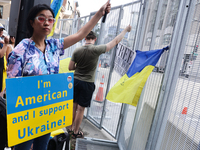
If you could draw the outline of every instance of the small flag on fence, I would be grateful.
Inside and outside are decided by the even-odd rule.
[[[111,101],[113,102],[130,104],[131,105],[136,106],[140,97],[143,88],[149,76],[153,70],[161,55],[164,51],[169,49],[169,47],[157,50],[143,51],[136,50],[136,56],[134,60],[126,74],[114,85],[108,93],[106,99]]]
[[[60,14],[61,7],[63,3],[63,0],[51,0],[51,6],[50,6],[54,13],[56,21],[54,24],[51,32],[48,36],[48,37],[53,36],[57,22]]]

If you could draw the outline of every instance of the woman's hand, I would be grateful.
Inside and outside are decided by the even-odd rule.
[[[8,36],[5,36],[4,39],[4,44],[9,44],[9,40]]]
[[[5,44],[9,44],[9,40],[8,36],[1,36],[5,39],[3,40],[1,40],[0,43]]]
[[[105,3],[107,4],[105,4],[101,7],[99,11],[102,15],[102,17],[105,13],[105,12],[109,13],[111,9],[111,5],[109,1],[109,0]]]
[[[0,96],[3,97],[3,96],[6,92],[6,87],[1,93],[0,91]]]

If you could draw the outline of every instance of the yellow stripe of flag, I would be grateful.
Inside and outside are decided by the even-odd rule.
[[[49,37],[53,36],[55,30],[58,20],[60,14],[61,8],[63,1],[64,0],[51,0],[51,7],[54,13],[56,21],[54,24],[52,29],[51,32],[47,37]]]
[[[142,90],[148,78],[148,77],[151,73],[154,68],[154,66],[149,65],[151,66],[146,66],[141,72],[137,73],[131,77],[129,78],[126,73],[111,89],[107,95],[106,99],[107,99],[113,102],[130,104],[131,105],[136,106],[140,97]]]

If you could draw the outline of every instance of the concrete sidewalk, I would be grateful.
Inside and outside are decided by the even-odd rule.
[[[117,141],[114,138],[105,131],[102,128],[101,130],[98,128],[85,118],[84,117],[80,127],[84,134],[84,137],[86,137],[100,139],[104,140]]]
[[[117,141],[110,135],[102,129],[101,131],[99,128],[98,128],[85,118],[83,118],[81,125],[79,130],[83,132],[84,136],[84,138],[93,139],[103,140],[115,142]],[[75,150],[76,144],[76,139],[72,139],[71,137],[70,143],[71,147],[70,145],[71,149],[69,150]],[[64,129],[67,133],[66,128],[64,128]]]

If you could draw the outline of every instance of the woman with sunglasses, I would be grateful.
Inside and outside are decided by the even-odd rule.
[[[110,11],[110,5],[109,1],[102,6],[99,10],[91,19],[91,20],[76,33],[68,36],[63,39],[51,39],[47,40],[46,37],[51,32],[53,25],[55,21],[54,17],[54,13],[50,7],[44,4],[40,4],[35,6],[31,9],[27,19],[27,28],[30,34],[30,38],[24,39],[16,46],[10,54],[8,60],[8,69],[7,73],[9,78],[21,76],[28,76],[50,74],[57,74],[59,70],[59,56],[64,55],[64,50],[79,41],[83,39],[93,28],[99,20],[105,13],[105,10],[108,14]],[[33,150],[46,150],[48,141],[51,134],[48,134],[20,144],[15,146],[15,150],[29,150],[33,143]]]

